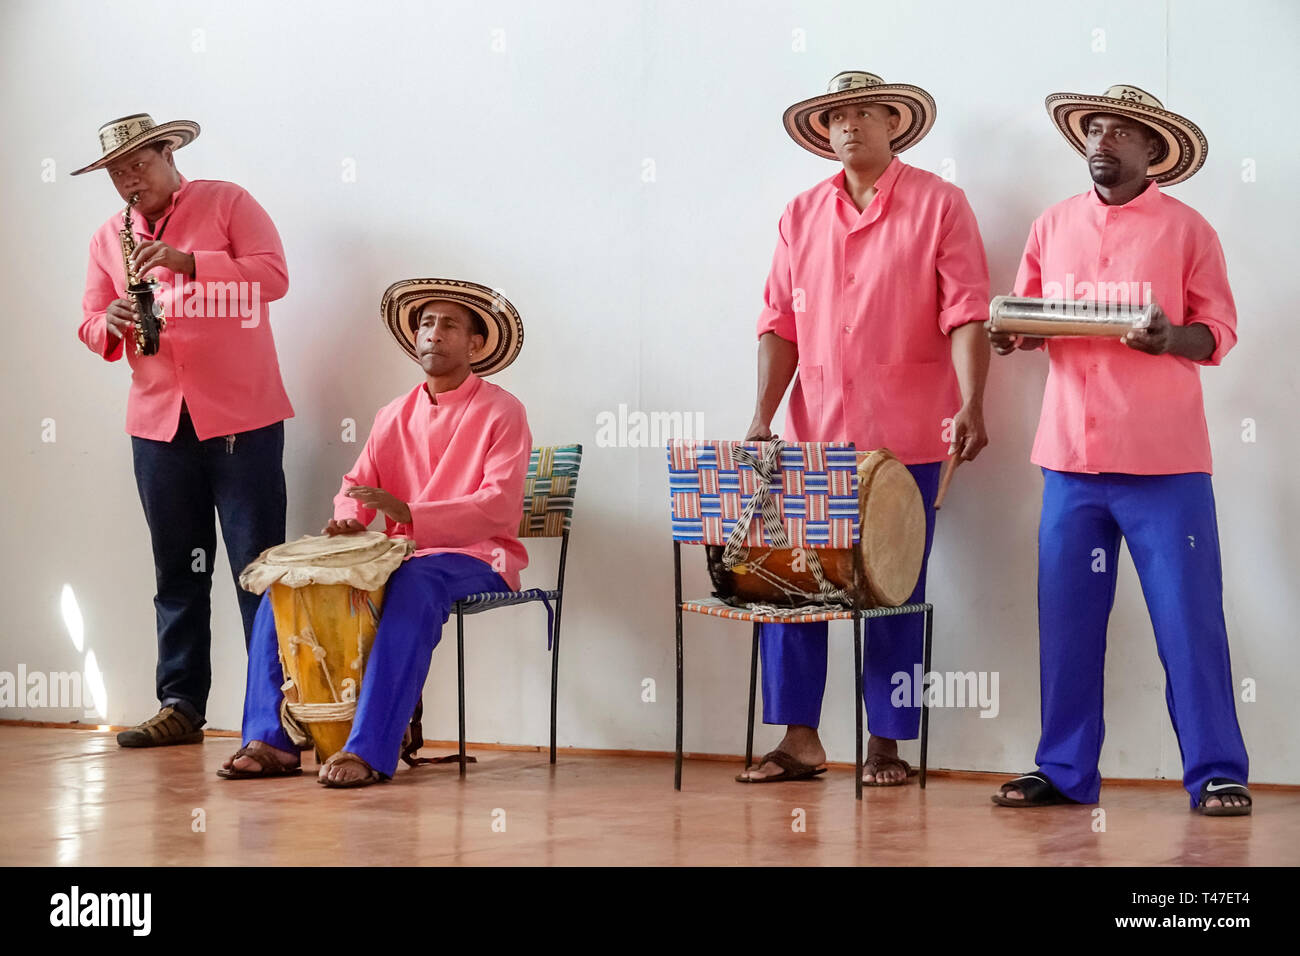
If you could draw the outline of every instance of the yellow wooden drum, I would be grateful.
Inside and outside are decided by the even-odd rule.
[[[288,735],[301,746],[312,743],[321,762],[343,747],[349,735],[368,655],[378,626],[387,579],[415,546],[408,538],[390,538],[378,531],[347,535],[304,537],[266,550],[240,575],[240,586],[258,595],[269,589],[284,677],[281,719]]]

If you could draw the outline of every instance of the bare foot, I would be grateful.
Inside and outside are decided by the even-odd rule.
[[[802,763],[812,766],[820,766],[826,761],[826,755],[815,728],[799,725],[789,725],[782,741],[775,749],[783,751]],[[785,772],[778,764],[768,761],[757,767],[746,768],[740,776],[750,780],[757,780],[772,776],[782,776]]]
[[[1205,805],[1208,808],[1224,806],[1229,807],[1246,806],[1251,803],[1250,799],[1238,794],[1227,794],[1221,797],[1213,796],[1207,798]]]
[[[295,752],[279,750],[259,740],[249,742],[246,749],[260,751],[273,757],[278,763],[287,768],[297,767],[300,763],[300,755]],[[221,765],[224,770],[233,770],[256,774],[265,772],[261,764],[255,759],[247,755],[242,755],[228,759]]]
[[[360,784],[364,781],[372,783],[379,781],[380,777],[363,759],[347,751],[339,751],[326,760],[321,766],[318,775],[318,782],[335,785]]]
[[[896,785],[904,782],[908,776],[906,770],[898,764],[890,764],[889,760],[896,760],[898,756],[897,741],[872,735],[868,739],[867,752],[868,761],[873,756],[885,758],[884,764],[873,773],[869,764],[864,768],[863,782],[867,784],[884,785]]]

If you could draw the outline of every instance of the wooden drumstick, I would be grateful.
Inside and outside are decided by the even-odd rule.
[[[939,510],[948,490],[956,470],[963,460],[959,451],[953,453],[945,464],[939,487],[934,504],[934,510]]]

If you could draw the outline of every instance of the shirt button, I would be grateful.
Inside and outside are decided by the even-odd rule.
[[[1108,266],[1110,263],[1110,259],[1107,257],[1102,257],[1099,261],[1101,266]]]
[[[1089,427],[1095,427],[1096,423],[1096,419],[1092,417],[1089,417],[1086,422]]]
[[[843,327],[843,331],[847,334],[851,332],[851,326],[845,326]]]
[[[852,284],[855,280],[855,276],[852,272],[847,275],[847,281]]]

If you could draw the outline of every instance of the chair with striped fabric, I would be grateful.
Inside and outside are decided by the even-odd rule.
[[[543,602],[548,614],[548,645],[552,658],[550,710],[550,763],[556,762],[556,729],[559,649],[564,578],[572,515],[582,451],[581,444],[536,447],[532,450],[525,484],[523,513],[518,532],[520,538],[561,538],[556,588],[552,589],[531,588],[519,591],[488,592],[471,595],[456,603],[453,608],[457,622],[457,645],[459,752],[460,774],[466,773],[464,659],[464,616],[502,607],[534,602]]]
[[[924,673],[929,673],[933,606],[926,603],[864,609],[849,603],[823,603],[795,608],[733,606],[716,597],[683,602],[681,579],[681,544],[790,549],[853,549],[855,581],[863,581],[859,518],[857,455],[853,443],[818,443],[673,440],[667,445],[674,556],[677,675],[675,789],[680,791],[683,754],[683,611],[753,624],[745,767],[752,765],[760,626],[765,623],[853,620],[856,729],[855,794],[862,799],[863,747],[862,619],[917,613],[924,614]],[[920,786],[925,787],[928,734],[928,695],[922,695]]]

